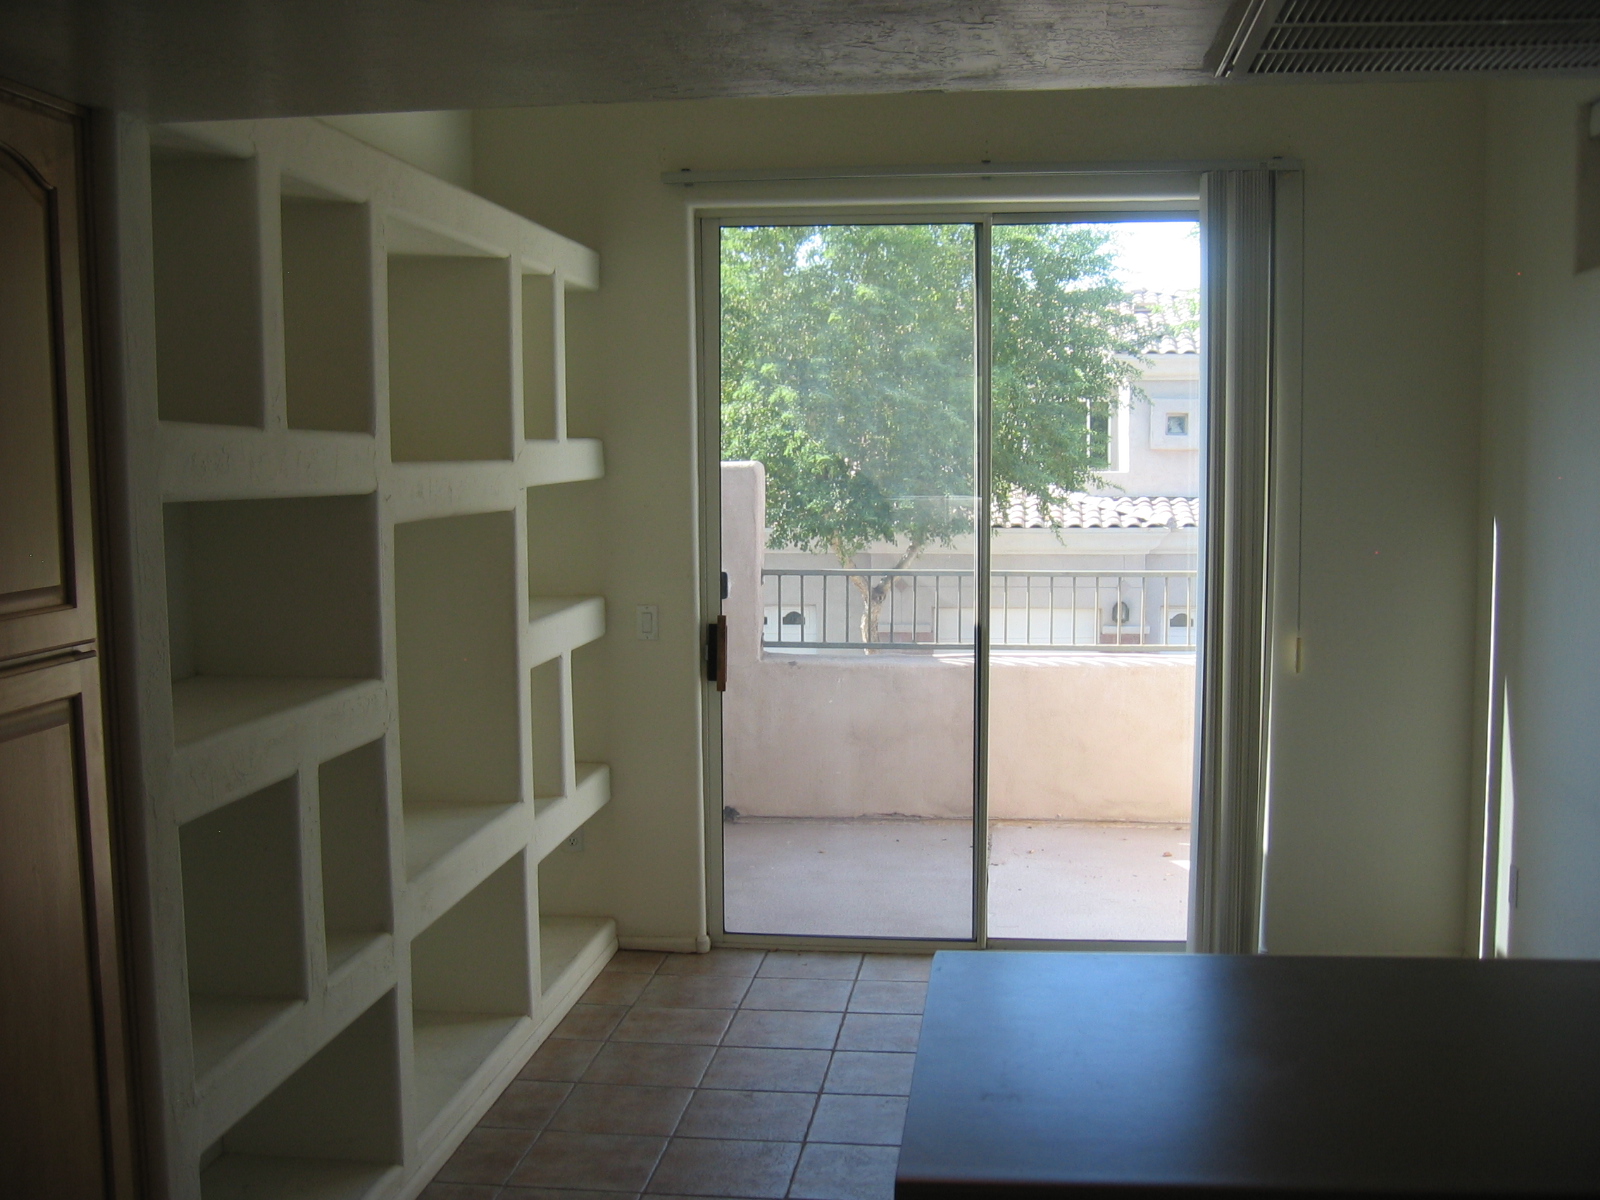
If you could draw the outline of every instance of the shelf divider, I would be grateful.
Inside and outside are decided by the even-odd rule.
[[[605,605],[602,596],[567,598],[532,598],[529,602],[529,665],[536,665],[600,638],[605,633]]]
[[[538,858],[543,858],[557,848],[610,801],[610,774],[608,765],[593,763],[577,763],[576,768],[576,785],[571,795],[556,797],[536,802],[535,837]]]
[[[590,965],[611,955],[616,946],[615,922],[608,917],[540,915],[540,946],[542,1007],[558,1004]]]

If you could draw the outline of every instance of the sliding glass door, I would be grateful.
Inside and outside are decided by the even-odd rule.
[[[706,221],[703,232],[716,471],[707,492],[720,514],[720,748],[721,818],[712,824],[722,933],[736,935],[940,940],[1181,941],[1185,935],[1197,645],[1200,481],[1204,423],[1197,351],[1198,244],[1192,219],[1001,219],[985,214],[938,220]]]
[[[723,738],[723,927],[736,933],[972,939],[977,476],[976,227],[971,223],[880,223],[725,226],[719,230],[721,535],[727,627]]]
[[[1195,219],[1062,222],[1058,219],[994,225],[992,264],[993,394],[986,807],[989,842],[986,934],[993,939],[1113,942],[1183,941],[1187,935],[1194,755],[1204,414],[1198,349],[1199,239]]]

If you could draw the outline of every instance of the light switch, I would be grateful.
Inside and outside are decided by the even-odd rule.
[[[658,640],[659,628],[658,605],[639,605],[636,609],[636,635],[638,640]]]

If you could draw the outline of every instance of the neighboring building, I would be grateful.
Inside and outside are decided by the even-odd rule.
[[[1106,463],[1096,487],[1064,496],[1048,509],[1022,498],[994,514],[992,601],[995,645],[1100,646],[1142,644],[1193,647],[1196,618],[1193,573],[1198,569],[1199,487],[1205,416],[1196,333],[1182,330],[1164,338],[1108,423]],[[862,602],[851,580],[819,573],[843,569],[831,555],[768,548],[764,556],[764,642],[792,644],[858,642]],[[969,638],[974,612],[970,579],[974,550],[970,537],[924,552],[895,583],[898,595],[886,601],[878,625],[880,639],[907,643],[952,642]],[[1133,310],[1144,315],[1193,308],[1184,298],[1135,293]],[[893,569],[902,551],[885,543],[856,556],[852,568]],[[1072,572],[1072,577],[1044,577],[1038,572]]]

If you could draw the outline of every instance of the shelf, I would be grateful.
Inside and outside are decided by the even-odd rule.
[[[428,862],[523,797],[518,662],[515,513],[505,511],[398,524],[394,528],[395,614],[401,786],[407,822],[407,863]]]
[[[256,160],[157,148],[151,161],[151,200],[155,304],[158,408],[161,420],[261,427],[263,423],[265,389],[257,165]]]
[[[420,1128],[430,1125],[491,1057],[513,1028],[533,1011],[529,993],[526,864],[520,853],[504,864],[413,940],[411,953],[416,1102]]]
[[[260,789],[317,762],[383,736],[393,723],[390,689],[379,680],[333,680],[221,679],[193,676],[174,685],[175,711],[180,736],[194,738],[177,745],[169,778],[171,810],[179,823],[195,819],[246,793]]]
[[[393,1182],[401,1163],[398,1073],[394,1059],[395,1009],[392,991],[354,1020],[228,1130],[219,1141],[200,1175],[203,1200],[301,1200],[305,1197],[355,1200]]]
[[[602,596],[571,598],[537,598],[529,600],[529,629],[528,650],[530,664],[541,663],[601,637],[605,631],[605,605]]]
[[[176,745],[182,746],[255,721],[286,714],[320,699],[366,684],[367,680],[349,679],[191,676],[173,683],[174,731]]]
[[[356,961],[366,950],[382,941],[386,935],[366,933],[330,933],[326,934],[326,955],[328,975],[330,979],[344,967]]]
[[[322,888],[327,968],[330,975],[363,947],[392,928],[390,864],[383,742],[379,739],[318,765],[318,790]]]
[[[293,429],[372,432],[373,391],[371,227],[367,205],[326,199],[314,194],[316,190],[286,177],[281,202],[282,289],[287,423]]]
[[[562,918],[538,929],[537,861],[609,802],[604,689],[607,558],[601,441],[606,383],[594,252],[311,120],[158,127],[152,131],[153,276],[134,258],[123,265],[154,294],[156,379],[129,417],[153,431],[160,469],[131,482],[133,510],[164,514],[145,556],[158,575],[140,581],[138,639],[170,673],[138,684],[159,732],[171,697],[172,745],[154,748],[140,779],[154,830],[150,861],[181,895],[157,907],[152,937],[175,952],[152,985],[156,1024],[180,1031],[176,1071],[160,1081],[159,1189],[199,1200],[386,1200],[424,1188],[416,1173],[439,1156],[548,1014],[572,1004],[617,944],[611,921]],[[613,864],[575,854],[551,859],[555,911],[590,912],[589,894]],[[183,1029],[190,1033],[194,1078],[184,1077]],[[540,946],[553,992],[541,995]],[[535,704],[526,672],[542,670]]]
[[[295,780],[289,778],[183,825],[179,831],[186,958],[192,1038],[198,1079],[307,996],[303,917],[300,901],[299,818]]]
[[[527,550],[528,593],[531,598],[599,596],[606,590],[606,547],[608,539],[604,485],[595,479],[550,487],[531,487],[525,493]]]
[[[415,1082],[418,1109],[425,1123],[432,1121],[462,1089],[519,1023],[520,1017],[423,1011],[414,1012]]]
[[[202,1200],[339,1200],[360,1200],[386,1192],[390,1176],[398,1176],[400,1169],[367,1164],[235,1154],[224,1156],[202,1173]]]
[[[385,471],[385,485],[393,518],[397,524],[514,509],[521,484],[520,476],[510,463],[457,462],[436,464],[394,463]]]
[[[456,253],[391,253],[388,259],[389,386],[391,458],[396,461],[513,460],[512,386],[511,269],[507,259]]]
[[[537,487],[603,478],[605,472],[602,443],[598,439],[575,438],[558,441],[532,440],[525,442],[521,459],[524,486]]]
[[[608,959],[616,946],[615,923],[610,918],[573,916],[540,916],[540,931],[541,990],[547,1001],[557,1002],[588,969]]]
[[[168,633],[173,681],[175,739],[181,744],[302,704],[380,674],[376,513],[370,495],[308,498],[167,503],[164,508]]]
[[[609,802],[610,794],[609,766],[593,763],[576,763],[576,785],[571,795],[536,802],[535,839],[538,857],[542,858],[558,847]]]
[[[430,808],[405,808],[404,813],[405,845],[407,879],[414,880],[470,840],[482,830],[518,806],[511,804],[470,806],[460,805]]]
[[[206,1078],[232,1056],[263,1035],[303,1004],[298,1000],[244,1000],[197,996],[190,996],[191,1037],[196,1080]]]
[[[200,501],[238,499],[265,499],[367,494],[376,488],[376,439],[366,434],[290,431],[268,433],[255,429],[163,422],[160,426],[160,491],[165,501]]]

